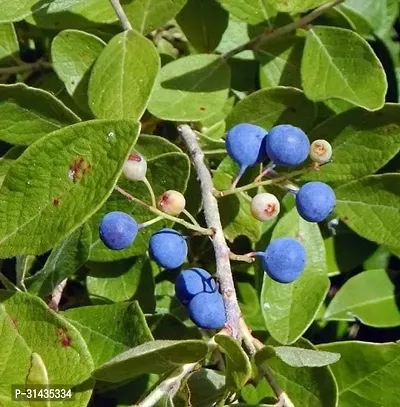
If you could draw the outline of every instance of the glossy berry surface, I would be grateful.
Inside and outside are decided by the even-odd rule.
[[[176,296],[184,305],[190,302],[194,296],[202,292],[212,293],[216,291],[216,285],[215,281],[212,277],[206,270],[199,268],[190,268],[192,269],[185,270],[181,272],[176,280],[175,285],[175,290]]]
[[[241,166],[252,166],[267,159],[265,148],[265,139],[267,135],[267,131],[260,127],[252,124],[242,123],[231,128],[228,132],[226,138],[226,149],[230,157]]]
[[[311,159],[315,162],[321,164],[329,162],[332,156],[332,147],[328,141],[320,139],[321,140],[315,140],[315,141],[311,143],[310,149],[310,153],[309,154]]]
[[[158,201],[158,208],[165,213],[175,216],[180,214],[185,208],[186,202],[185,198],[182,193],[174,190],[165,191],[161,196]]]
[[[130,246],[134,241],[137,235],[138,229],[137,222],[130,216],[123,212],[115,211],[107,214],[103,217],[99,225],[99,236],[102,241],[109,249],[116,250],[121,250]]]
[[[128,180],[135,181],[141,181],[145,179],[147,170],[147,162],[144,157],[139,154],[131,153],[128,158],[125,162],[123,166],[122,171],[124,175]]]
[[[330,186],[320,181],[313,181],[305,184],[300,188],[296,195],[296,207],[301,217],[310,222],[320,222],[326,219],[332,211],[335,205],[336,201],[334,192]]]
[[[205,329],[218,329],[223,327],[226,322],[226,318],[224,305],[222,295],[217,291],[211,293],[205,292],[197,294],[189,303],[187,307],[190,318],[196,326]]]
[[[280,238],[271,242],[267,247],[264,253],[263,260],[263,267],[269,277],[280,283],[288,283],[292,282],[298,278],[304,270],[306,262],[306,251],[302,244],[293,238]]]
[[[181,266],[185,261],[188,251],[187,244],[183,236],[178,232],[172,229],[164,228],[154,233],[151,237],[149,243],[149,249],[150,255],[156,262],[160,266],[166,269],[174,269]]]
[[[309,154],[310,144],[308,137],[301,129],[290,125],[279,125],[272,128],[269,133],[266,140],[266,150],[269,158],[277,165],[292,167],[302,164],[307,158]]]
[[[253,197],[250,208],[252,214],[255,219],[262,221],[266,221],[272,219],[278,215],[280,211],[280,203],[276,196],[272,194],[268,193],[260,193]]]

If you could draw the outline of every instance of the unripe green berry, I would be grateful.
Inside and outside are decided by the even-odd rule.
[[[175,216],[179,215],[185,208],[186,202],[185,198],[182,193],[174,190],[168,190],[162,194],[158,201],[158,208],[165,213]]]
[[[261,221],[266,221],[271,219],[275,217],[279,214],[280,210],[280,203],[276,196],[272,194],[268,193],[260,193],[255,196],[252,200],[251,205],[251,212],[254,218]]]
[[[135,153],[131,153],[128,158],[125,162],[123,166],[122,171],[124,175],[128,180],[135,181],[142,181],[145,179],[147,170],[147,162],[145,158],[139,154]]]
[[[326,163],[331,160],[332,154],[332,148],[329,142],[325,140],[319,139],[321,140],[316,140],[311,144],[310,149],[310,158],[315,162],[321,164]]]

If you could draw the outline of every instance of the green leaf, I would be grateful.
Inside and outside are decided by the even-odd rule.
[[[222,226],[223,226],[225,235],[228,240],[232,241],[237,237],[243,235],[247,236],[252,241],[258,241],[261,236],[261,223],[255,220],[251,214],[250,201],[241,194],[233,194],[219,199],[219,203]],[[226,174],[221,168],[213,173],[213,177],[214,185],[217,190],[224,190],[229,189],[235,176]],[[228,161],[232,162],[230,159],[226,159],[222,162]]]
[[[339,187],[335,191],[337,202],[335,211],[347,225],[357,233],[365,238],[386,246],[393,251],[394,254],[400,256],[400,232],[398,212],[400,205],[400,174],[385,174],[383,175],[369,176],[356,181],[351,182]]]
[[[25,151],[26,147],[24,146],[14,146],[3,155],[0,159],[0,175],[4,177],[12,163]]]
[[[288,346],[284,346],[282,347],[273,347],[274,351],[279,358],[284,362],[290,366],[295,367],[320,367],[329,365],[335,363],[340,359],[340,353],[335,353],[323,351],[319,351],[310,349],[303,349],[298,347]]]
[[[196,121],[201,120],[222,109],[228,97],[228,90],[230,86],[230,69],[228,64],[217,55],[193,55],[181,58],[166,65],[162,68],[157,80],[148,108],[153,115],[161,119],[179,121]]]
[[[269,0],[269,3],[277,10],[281,12],[292,13],[298,13],[307,11],[322,5],[329,2],[331,0],[288,0],[284,1],[280,0]]]
[[[158,340],[142,344],[121,354],[98,368],[93,372],[93,376],[97,379],[114,383],[132,378],[144,373],[154,373],[161,374],[175,369],[178,365],[197,362],[204,358],[208,350],[208,346],[205,342],[198,340],[175,341],[163,340]]]
[[[6,257],[18,255],[43,253],[53,247],[87,220],[104,202],[112,190],[120,174],[123,163],[136,141],[138,130],[138,123],[131,121],[91,121],[70,126],[52,133],[31,145],[11,167],[7,173],[0,190],[0,256]]]
[[[135,146],[135,151],[143,155],[147,160],[154,159],[164,154],[171,153],[182,153],[181,149],[166,139],[160,136],[149,135],[141,134],[139,137]]]
[[[0,24],[0,66],[9,66],[19,61],[18,55],[19,53],[19,48],[18,39],[13,24]]]
[[[305,41],[303,37],[291,35],[278,38],[272,41],[269,41],[257,48],[255,54],[260,63],[260,80],[262,88],[272,88],[280,86],[291,86],[295,88],[301,88],[301,63]]]
[[[0,9],[2,10],[0,18],[0,23],[6,23],[10,22],[19,21],[30,15],[33,12],[37,10],[42,6],[42,2],[38,2],[38,0],[20,0],[17,2],[10,2],[6,0],[0,0]]]
[[[145,35],[156,29],[161,27],[170,20],[175,17],[185,4],[187,0],[165,0],[161,1],[157,0],[134,0],[136,1],[122,3],[123,9],[124,9],[129,20],[134,28],[139,32]]]
[[[0,340],[2,344],[0,352],[0,405],[11,406],[18,404],[10,401],[11,395],[10,389],[12,384],[21,384],[38,382],[74,386],[84,382],[88,378],[93,367],[93,362],[87,347],[79,332],[69,323],[48,308],[46,304],[39,299],[28,294],[17,292],[9,292],[1,290],[0,295]],[[90,380],[82,389],[74,388],[75,398],[67,404],[72,407],[85,407],[89,401],[93,384]],[[29,403],[18,403],[22,406],[30,406]]]
[[[191,374],[188,379],[187,384],[190,390],[190,405],[193,407],[213,407],[216,401],[221,399],[223,397],[225,390],[225,376],[217,371],[209,369],[201,369]]]
[[[126,351],[131,348],[153,340],[151,333],[147,325],[143,314],[137,302],[121,302],[116,304],[106,305],[89,306],[70,309],[62,313],[62,316],[66,318],[81,334],[86,342],[93,359],[95,367],[107,362],[121,353]]]
[[[266,21],[270,20],[275,17],[277,13],[275,9],[271,5],[270,0],[218,0],[225,9],[229,11],[232,15],[245,22],[249,24],[257,24]]]
[[[315,367],[294,367],[290,366],[276,356],[268,359],[267,363],[281,388],[284,389],[295,406],[320,407],[336,407],[338,400],[338,392],[335,378],[329,366]],[[309,342],[303,339],[299,339],[293,346],[297,348],[301,348],[300,352],[306,350],[315,350],[316,348]],[[269,386],[267,385],[263,395],[265,397],[265,393]],[[331,366],[336,367],[338,363]],[[258,363],[262,361],[261,357]]]
[[[86,266],[91,270],[87,277],[87,288],[90,295],[115,302],[125,301],[133,299],[138,300],[141,306],[145,312],[153,312],[155,307],[154,290],[154,282],[152,266],[149,260],[144,256],[129,259],[111,263],[90,263]]]
[[[333,150],[332,162],[320,168],[320,170],[301,177],[308,180],[319,180],[338,184],[369,175],[377,171],[393,158],[400,150],[400,106],[388,103],[383,109],[377,112],[370,112],[360,109],[354,109],[338,115],[322,123],[310,132],[309,136],[311,140],[324,139],[331,143]]]
[[[305,332],[312,322],[325,297],[330,285],[326,272],[325,250],[323,240],[318,225],[304,220],[299,216],[296,209],[293,209],[280,220],[274,230],[272,240],[281,237],[295,237],[304,245],[307,255],[306,267],[299,279],[289,284],[283,284],[273,281],[265,272],[261,296],[261,306],[267,329],[274,339],[283,344],[290,344],[294,342]]]
[[[383,270],[371,270],[365,271],[353,277],[342,286],[329,305],[324,315],[324,319],[329,320],[339,320],[354,321],[357,319],[367,325],[375,327],[391,327],[400,326],[400,312],[398,307],[398,303],[400,296],[387,271]]]
[[[51,94],[45,91],[39,89],[31,88],[23,84],[16,84],[12,85],[0,85],[0,139],[9,143],[14,144],[28,145],[47,134],[54,131],[77,122],[80,120],[76,115]]]
[[[47,260],[43,268],[33,276],[25,280],[25,284],[31,294],[38,295],[43,298],[50,294],[63,280],[73,275],[88,259],[91,240],[91,232],[87,225],[84,225],[66,238],[61,244],[54,248]]]
[[[400,364],[400,343],[377,344],[360,342],[352,342],[333,343],[324,345],[319,345],[319,349],[341,354],[341,359],[331,367],[337,381],[339,390],[339,403],[340,407],[353,407],[357,406],[368,407],[375,407],[382,406],[389,407],[398,405],[398,393],[393,389],[399,378]]]
[[[214,339],[225,355],[226,365],[225,375],[226,377],[226,386],[228,391],[235,392],[241,389],[247,382],[250,378],[252,373],[252,367],[249,359],[238,341],[230,337],[223,335],[216,335]]]
[[[315,101],[321,101],[332,98],[339,98],[355,104],[368,110],[378,110],[384,105],[387,88],[387,82],[383,67],[372,49],[364,39],[352,31],[334,27],[317,26],[308,31],[301,69],[303,89],[307,97]]]
[[[102,261],[119,260],[138,255],[144,254],[148,248],[148,242],[151,236],[156,230],[160,229],[160,223],[157,223],[141,230],[137,236],[133,245],[126,249],[118,251],[114,251],[107,248],[101,241],[98,236],[98,226],[101,219],[106,213],[116,210],[122,211],[130,214],[140,223],[147,221],[156,217],[151,212],[137,204],[131,202],[125,197],[118,192],[114,191],[106,202],[95,215],[91,218],[90,223],[93,238],[90,257],[91,261]],[[187,155],[182,153],[168,153],[157,157],[148,161],[147,177],[154,190],[156,196],[160,196],[164,191],[173,189],[184,193],[186,189],[189,176],[190,166],[190,162]],[[122,177],[118,183],[119,186],[133,195],[149,203],[151,202],[149,193],[144,183],[140,182],[131,182]],[[162,226],[171,227],[173,222],[168,221],[164,221]]]
[[[89,83],[89,105],[95,115],[99,118],[126,118],[139,119],[143,114],[146,108],[153,89],[156,77],[160,68],[160,62],[158,54],[152,42],[135,31],[131,30],[116,35],[107,45],[94,64]]]
[[[105,43],[94,35],[80,31],[74,30],[64,30],[57,35],[53,40],[51,46],[51,52],[54,69],[59,77],[63,81],[68,92],[79,106],[86,111],[90,111],[88,104],[88,89],[90,73],[94,63],[105,47]]]
[[[213,0],[187,0],[187,2],[180,12],[175,18],[190,43],[199,53],[212,53],[218,45],[228,25],[229,14],[221,7],[217,1]]]
[[[271,89],[262,89],[254,93],[237,103],[227,118],[227,127],[228,129],[237,124],[244,122],[253,123],[268,129],[278,124],[291,124],[300,127],[304,130],[310,129],[316,117],[316,109],[315,104],[308,100],[300,90],[288,87],[279,87]]]

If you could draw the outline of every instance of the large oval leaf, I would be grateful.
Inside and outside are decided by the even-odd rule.
[[[283,344],[290,344],[296,341],[306,330],[312,322],[329,288],[329,280],[326,273],[325,250],[323,240],[318,225],[314,223],[310,223],[302,219],[294,208],[280,220],[273,232],[272,240],[281,237],[294,237],[299,239],[307,251],[307,261],[305,270],[299,279],[289,284],[281,284],[274,281],[265,274],[261,295],[261,306],[267,329],[274,339]]]
[[[368,270],[351,278],[342,286],[329,305],[324,315],[324,319],[329,320],[341,320],[354,321],[358,319],[364,324],[376,327],[391,327],[400,326],[400,311],[398,305],[400,295],[386,270]]]
[[[228,91],[230,84],[230,69],[227,63],[217,55],[204,55],[200,54],[181,58],[164,66],[161,71],[151,98],[148,109],[154,115],[162,119],[178,121],[196,121],[201,120],[222,109],[228,97]]]
[[[137,119],[141,117],[147,106],[160,66],[160,61],[157,51],[151,41],[134,31],[130,30],[116,35],[107,45],[95,63],[89,82],[89,105],[95,115],[99,118],[124,118]]]
[[[25,84],[15,84],[13,85],[0,85],[0,140],[13,144],[28,145],[45,135],[61,128],[80,121],[77,116],[50,93],[40,89],[27,87]]]
[[[6,406],[13,406],[17,404],[23,407],[28,407],[32,405],[28,402],[15,403],[10,400],[11,396],[10,388],[12,384],[22,385],[26,383],[47,384],[73,386],[81,384],[89,378],[93,366],[93,362],[85,342],[79,333],[72,325],[52,311],[39,298],[20,292],[9,292],[0,290],[0,341],[2,345],[0,351],[0,404]],[[75,389],[74,400],[69,400],[68,405],[72,407],[85,407],[90,399],[93,383],[86,382],[80,391]]]
[[[34,254],[46,252],[88,219],[102,204],[111,192],[120,173],[124,160],[129,153],[136,140],[139,130],[138,123],[131,121],[103,121],[99,120],[76,124],[52,133],[32,145],[11,165],[0,190],[0,256],[6,257],[24,254]]]
[[[312,125],[316,116],[316,108],[314,103],[308,100],[300,90],[288,87],[278,87],[271,89],[263,89],[255,92],[238,103],[235,106],[227,118],[227,127],[229,128],[237,124],[244,122],[253,123],[268,129],[278,124],[291,124],[300,127],[305,130],[309,129]]]
[[[234,16],[243,21],[250,24],[256,24],[267,21],[276,16],[277,12],[271,5],[270,0],[218,0],[222,5],[227,10]]]
[[[333,27],[325,27],[321,26],[310,29],[307,35],[301,70],[303,89],[308,98],[315,101],[321,101],[333,98],[339,98],[355,104],[368,110],[378,110],[384,105],[387,88],[387,83],[384,70],[379,60],[367,42],[357,34],[349,30]]]
[[[400,201],[400,174],[385,174],[383,175],[369,176],[356,181],[351,182],[339,187],[335,191],[337,199],[336,212],[347,225],[357,233],[365,238],[386,246],[400,257],[400,219],[399,215]]]

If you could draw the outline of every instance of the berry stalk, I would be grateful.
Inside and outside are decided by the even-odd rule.
[[[182,138],[186,145],[190,155],[200,183],[205,218],[207,226],[215,231],[212,241],[215,253],[216,263],[216,274],[218,278],[223,296],[227,320],[227,324],[235,338],[241,338],[240,321],[240,312],[233,280],[230,262],[230,250],[225,239],[221,222],[217,200],[213,194],[214,187],[210,172],[204,162],[204,154],[198,143],[196,135],[188,125],[182,125],[177,128]]]

